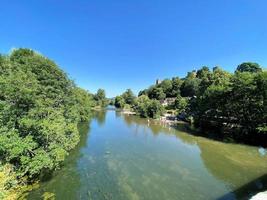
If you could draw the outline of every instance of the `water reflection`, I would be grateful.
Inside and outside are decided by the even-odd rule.
[[[131,126],[141,127],[150,129],[154,136],[158,136],[160,134],[169,135],[173,135],[184,143],[191,145],[197,145],[201,151],[200,156],[206,168],[213,176],[222,181],[233,191],[226,194],[218,199],[248,199],[249,196],[263,190],[267,190],[267,175],[265,174],[267,171],[267,155],[260,153],[264,150],[248,146],[233,144],[228,144],[211,140],[201,137],[197,137],[189,134],[193,130],[187,125],[177,125],[174,129],[164,126],[158,121],[153,121],[148,124],[146,120],[138,117],[123,115],[122,117],[127,124]]]
[[[80,142],[77,147],[70,154],[64,162],[61,168],[53,173],[52,179],[49,179],[40,183],[40,188],[37,190],[31,193],[28,197],[29,200],[33,200],[42,199],[43,194],[47,192],[55,194],[55,199],[64,199],[64,197],[68,197],[68,199],[78,199],[80,195],[78,191],[81,186],[80,175],[76,168],[78,159],[82,156],[80,149],[86,146],[86,142],[90,132],[89,127],[89,123],[80,123],[78,128],[80,133]]]
[[[88,134],[89,130],[88,124],[81,125],[81,144],[71,153],[62,170],[58,171],[52,179],[42,184],[40,189],[32,193],[30,199],[38,199],[45,192],[52,192],[56,194],[57,199],[96,199],[137,200],[146,199],[150,200],[174,199],[197,200],[228,199],[245,199],[252,193],[260,189],[266,188],[267,156],[261,155],[257,148],[246,146],[222,143],[191,135],[192,128],[184,124],[177,125],[174,129],[155,120],[148,121],[139,117],[125,115],[114,111],[102,112],[94,113],[94,119],[91,124],[90,139]]]
[[[98,121],[99,126],[103,126],[105,124],[106,118],[106,112],[108,111],[104,110],[100,110],[102,111],[95,111],[93,114],[94,119],[96,119],[97,123]]]

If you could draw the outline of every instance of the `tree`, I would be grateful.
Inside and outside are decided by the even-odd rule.
[[[126,104],[133,105],[136,97],[135,96],[132,91],[131,89],[127,89],[126,92],[123,93],[122,96],[124,99]]]
[[[257,126],[257,130],[262,133],[266,134],[267,132],[267,71],[263,71],[265,72],[260,73],[255,77],[257,88],[257,94],[261,95],[260,96],[260,99],[263,101],[258,101],[259,105],[258,109],[260,109],[260,113],[257,120],[258,121]]]
[[[157,118],[161,116],[163,114],[164,110],[163,106],[162,106],[158,100],[151,100],[148,105],[147,108],[147,115],[152,118]]]
[[[75,88],[73,91],[76,101],[77,108],[79,111],[79,113],[81,121],[85,121],[89,120],[91,112],[91,108],[95,106],[95,102],[93,100],[93,95],[92,95],[88,92],[80,88]]]
[[[106,98],[105,91],[104,89],[98,89],[97,93],[95,95],[95,100],[97,101],[101,101],[105,99]]]
[[[209,68],[205,66],[203,67],[199,70],[197,72],[196,77],[200,80],[198,92],[201,94],[212,84],[212,74],[209,69]]]
[[[95,94],[94,98],[97,103],[97,105],[101,106],[102,107],[106,107],[108,104],[108,100],[106,98],[105,90],[103,89],[98,89],[97,93]]]
[[[115,99],[115,107],[118,108],[124,108],[125,104],[126,104],[124,98],[121,96],[116,96]]]
[[[147,111],[148,105],[150,101],[149,97],[145,95],[142,95],[138,97],[135,104],[136,104],[134,108],[137,113],[142,117],[148,117],[148,115]]]
[[[149,97],[152,99],[162,100],[166,98],[166,95],[161,87],[153,87],[153,88],[149,94]]]
[[[255,131],[258,126],[262,126],[259,124],[264,124],[264,120],[266,123],[266,115],[265,110],[266,103],[265,96],[266,89],[260,87],[266,86],[266,77],[267,79],[266,73],[255,74],[255,73],[244,72],[242,73],[236,73],[231,80],[232,86],[231,93],[227,99],[227,104],[228,108],[227,111],[232,118],[236,119],[236,122],[242,126],[243,131],[247,133]]]
[[[163,84],[154,85],[139,94],[148,94],[148,97],[141,95],[142,99],[137,98],[137,110],[142,116],[147,117],[155,116],[151,110],[158,103],[151,100],[161,100],[170,96],[177,96],[173,106],[179,113],[183,112],[195,121],[195,125],[202,127],[208,126],[212,124],[222,128],[232,133],[233,138],[238,137],[242,141],[259,142],[267,132],[267,72],[262,70],[257,63],[242,63],[238,68],[234,74],[225,71],[218,67],[214,67],[211,72],[206,66],[196,71],[189,72],[184,79],[172,78],[172,87],[170,91],[168,78]]]
[[[163,80],[160,84],[159,87],[163,89],[162,90],[166,97],[171,97],[172,95],[172,81],[168,79]],[[158,100],[160,100],[159,98]]]
[[[181,113],[185,112],[188,105],[188,98],[179,96],[177,96],[175,100],[174,105],[175,109],[177,109],[178,113]]]
[[[230,78],[232,77],[232,73],[231,75],[230,73],[223,70],[219,67],[214,67],[213,69],[213,73],[211,75],[211,80],[212,84],[219,85],[226,85],[230,83]]]
[[[172,89],[171,96],[174,97],[178,97],[176,96],[180,95],[181,91],[181,87],[183,83],[183,81],[178,77],[174,77],[176,78],[172,78]]]
[[[161,115],[163,114],[164,110],[163,106],[161,105],[159,101],[154,99],[152,100],[151,100],[145,95],[141,95],[143,96],[138,97],[136,103],[135,107],[134,107],[136,112],[142,117],[146,117],[157,118]]]
[[[29,49],[17,49],[12,51],[10,55],[0,57],[0,152],[1,162],[11,166],[16,174],[15,178],[27,177],[33,179],[37,178],[43,171],[52,170],[56,169],[68,154],[68,152],[78,144],[80,135],[77,127],[79,122],[84,120],[88,120],[93,102],[92,95],[82,89],[77,87],[55,63],[47,58]]]
[[[249,72],[253,73],[262,72],[262,69],[258,63],[249,62],[245,62],[239,65],[238,66],[236,70],[236,72]]]
[[[201,79],[205,78],[209,76],[210,72],[209,68],[207,66],[203,66],[200,70],[197,70],[196,77],[200,79]]]
[[[189,76],[191,77],[186,78],[183,83],[181,87],[181,95],[184,97],[191,97],[196,96],[199,90],[199,86],[201,81],[200,79],[196,78]]]
[[[143,89],[145,90],[141,90],[138,94],[138,97],[144,95],[148,95],[148,89]]]

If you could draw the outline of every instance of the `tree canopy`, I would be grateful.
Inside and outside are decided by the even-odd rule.
[[[93,96],[85,90],[78,88],[56,64],[51,60],[29,49],[17,49],[12,51],[10,55],[0,55],[0,156],[2,165],[8,165],[15,170],[17,179],[24,177],[35,178],[45,171],[56,169],[68,154],[69,151],[74,148],[79,141],[78,123],[89,119],[91,107],[94,105]]]
[[[172,105],[167,107],[174,109],[179,113],[186,114],[187,118],[193,118],[196,125],[202,127],[213,124],[217,127],[221,127],[223,131],[228,131],[236,135],[242,141],[245,137],[254,138],[258,135],[263,135],[267,133],[267,95],[267,84],[267,72],[262,70],[262,68],[258,63],[246,62],[239,65],[234,74],[224,71],[219,66],[214,67],[212,71],[206,66],[203,67],[196,71],[189,72],[185,78],[181,78],[175,77],[171,79],[166,79],[158,84],[153,85],[139,92],[139,96],[143,100],[150,101],[143,96],[145,95],[152,100],[162,100],[171,97],[176,97]],[[144,103],[140,103],[139,109],[141,113],[144,113]]]
[[[245,62],[239,65],[238,66],[236,70],[236,72],[249,72],[253,73],[262,72],[262,69],[258,63],[249,62]]]

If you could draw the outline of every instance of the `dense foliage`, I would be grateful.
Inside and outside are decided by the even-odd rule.
[[[0,55],[0,158],[3,166],[11,166],[16,173],[16,178],[21,179],[24,177],[35,178],[43,172],[57,168],[71,149],[75,147],[79,140],[79,134],[77,126],[80,121],[88,120],[93,103],[93,96],[86,91],[77,87],[55,63],[47,58],[29,49],[16,49],[9,56]]]
[[[97,93],[94,95],[94,99],[96,104],[96,106],[103,108],[107,106],[109,103],[108,99],[106,98],[106,94],[104,89],[98,89]]]
[[[267,133],[267,72],[262,69],[257,63],[246,62],[239,65],[234,74],[229,73],[218,67],[214,67],[212,71],[205,66],[196,71],[189,72],[185,78],[180,79],[176,77],[172,79],[166,79],[160,83],[155,84],[139,93],[139,98],[145,95],[152,100],[162,100],[170,98],[175,98],[172,104],[165,107],[168,109],[175,109],[178,114],[182,114],[188,119],[193,117],[195,124],[203,128],[212,127],[218,127],[224,132],[229,132],[236,135],[242,140],[246,137],[252,138],[258,135],[263,135]]]
[[[115,101],[114,105],[118,108],[126,110],[132,110],[142,117],[158,118],[159,117],[163,114],[164,110],[163,106],[161,105],[159,101],[155,99],[151,99],[146,95],[142,95],[138,97],[136,97],[130,89],[127,89],[122,95],[115,97]]]
[[[164,112],[164,108],[160,103],[158,100],[152,99],[152,100],[147,97],[146,95],[143,95],[138,97],[134,106],[134,110],[142,117],[144,117],[159,118]]]

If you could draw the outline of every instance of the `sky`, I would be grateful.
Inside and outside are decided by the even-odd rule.
[[[128,88],[132,89],[135,93],[155,83],[156,79],[170,78],[175,76],[184,77],[188,72],[205,65],[210,67],[219,66],[232,73],[238,64],[247,61],[257,62],[263,66],[267,66],[267,0],[261,0],[74,0],[0,0],[0,53],[7,54],[14,48],[24,47],[34,49],[53,60],[81,87],[95,93],[99,87],[105,89],[108,97],[112,97],[120,94]]]

